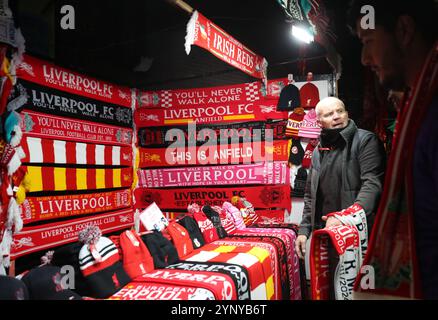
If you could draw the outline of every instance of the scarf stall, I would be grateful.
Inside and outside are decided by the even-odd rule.
[[[133,183],[132,120],[132,111],[135,101],[132,97],[131,90],[90,78],[24,54],[22,62],[16,67],[17,83],[10,92],[9,100],[14,102],[15,111],[19,115],[20,127],[23,133],[22,146],[24,153],[23,166],[26,170],[27,187],[26,198],[22,202],[19,209],[25,226],[13,239],[11,257],[20,267],[20,258],[28,254],[77,241],[78,233],[88,225],[99,225],[103,233],[108,233],[131,227],[133,223],[132,201],[131,188]]]
[[[13,57],[2,46],[2,98],[0,107],[9,111],[3,119],[5,132],[0,145],[2,187],[0,220],[2,264],[12,275],[26,266],[20,264],[25,258],[51,249],[41,259],[41,265],[19,276],[46,269],[46,265],[61,267],[66,264],[74,267],[82,295],[89,299],[136,300],[210,299],[227,300],[298,300],[302,298],[299,262],[293,248],[297,230],[290,224],[292,164],[298,164],[294,144],[299,137],[311,138],[316,135],[314,111],[307,112],[318,101],[321,91],[318,81],[302,83],[301,96],[290,79],[267,80],[267,60],[246,47],[198,12],[194,12],[187,26],[186,49],[188,55],[194,44],[253,77],[258,81],[217,87],[145,91],[126,88],[92,78],[25,54]],[[231,50],[219,44],[226,42],[233,46]],[[311,152],[310,146],[306,152],[308,163]]]

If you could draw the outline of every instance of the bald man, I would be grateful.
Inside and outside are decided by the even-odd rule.
[[[334,215],[327,218],[327,214],[345,209],[354,204],[359,204],[364,210],[367,216],[368,230],[371,230],[374,215],[377,209],[382,187],[385,165],[385,152],[382,144],[375,134],[366,130],[358,129],[353,120],[349,119],[348,113],[343,102],[334,96],[320,100],[316,107],[317,121],[322,129],[319,143],[313,153],[310,170],[306,184],[303,215],[295,245],[295,249],[299,257],[303,259],[305,254],[305,244],[312,231],[341,223]]]

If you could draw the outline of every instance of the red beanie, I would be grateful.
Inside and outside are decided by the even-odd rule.
[[[178,255],[181,258],[189,254],[194,250],[192,242],[188,231],[183,226],[178,223],[174,221],[170,221],[168,226],[166,229],[171,237],[173,243],[176,248]]]
[[[154,266],[153,259],[149,251],[138,234],[135,231],[127,230],[120,235],[120,246],[122,250],[123,254],[123,267],[127,274],[133,279],[144,274],[154,270]]]

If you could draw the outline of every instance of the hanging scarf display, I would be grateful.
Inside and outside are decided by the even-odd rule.
[[[251,51],[228,34],[197,11],[194,11],[187,25],[187,32],[185,44],[186,53],[189,54],[192,45],[196,45],[208,51],[223,61],[252,76],[266,81],[268,64],[265,58],[258,55]]]
[[[134,114],[134,120],[137,127],[158,126],[170,126],[191,123],[205,124],[222,123],[230,123],[238,121],[265,121],[269,119],[274,120],[287,119],[287,112],[277,112],[275,106],[267,105],[254,105],[252,102],[244,105],[237,104],[233,104],[217,106],[204,105],[198,106],[191,106],[191,108],[170,108],[166,109],[158,108],[151,109],[141,108],[136,110]]]
[[[236,195],[249,199],[255,208],[285,208],[289,210],[291,205],[290,196],[290,186],[286,184],[281,185],[251,186],[213,187],[205,188],[175,189],[157,189],[139,188],[135,189],[134,194],[137,208],[144,208],[148,206],[155,201],[160,208],[171,209],[186,209],[189,204],[196,203],[200,206],[207,205],[212,205],[222,206],[223,202],[230,201],[232,197]],[[284,211],[281,211],[283,220]]]
[[[262,86],[260,81],[256,82],[224,86],[201,88],[167,90],[151,91],[138,91],[137,97],[139,107],[149,108],[153,107],[170,108],[182,108],[195,105],[199,105],[218,106],[231,103],[244,105],[250,103],[263,104]]]
[[[103,101],[117,105],[128,107],[132,107],[133,103],[131,93],[131,89],[124,87],[118,86],[102,81],[88,77],[52,64],[46,61],[24,54],[22,63],[17,66],[17,77],[43,86],[65,91],[78,96],[82,96]]]
[[[21,205],[23,223],[26,225],[31,223],[44,220],[69,217],[86,214],[117,210],[131,206],[131,190],[127,189],[108,192],[70,195],[35,197],[27,197]]]
[[[271,137],[269,134],[267,137],[267,129],[272,129],[272,136],[273,140],[280,139],[285,139],[286,120],[272,121],[265,122],[261,121],[233,123],[228,125],[217,124],[209,125],[202,125],[190,124],[187,126],[178,126],[170,129],[166,127],[158,127],[140,128],[138,131],[138,141],[140,147],[155,147],[166,148],[169,146],[195,146],[224,144],[259,141],[263,141]]]
[[[416,248],[413,222],[413,158],[416,139],[423,120],[434,95],[438,89],[438,44],[435,44],[424,65],[415,86],[406,102],[398,114],[390,156],[385,177],[384,189],[374,224],[367,255],[363,264],[373,266],[375,271],[375,288],[368,291],[360,286],[361,278],[365,275],[360,273],[355,284],[355,291],[364,294],[370,294],[373,298],[377,295],[388,295],[393,297],[416,298],[421,298],[418,268],[416,257]]]
[[[130,146],[132,141],[132,129],[117,127],[109,125],[102,125],[94,122],[82,121],[25,110],[21,112],[22,122],[22,131],[28,136],[52,139],[59,139],[78,142],[126,145]]]
[[[286,162],[273,162],[269,163],[263,163],[244,165],[213,166],[170,168],[164,169],[138,170],[139,184],[140,187],[174,187],[226,185],[241,184],[286,184],[289,180],[289,169]]]
[[[183,285],[179,283],[168,283],[164,284],[151,281],[145,282],[132,282],[127,285],[111,296],[106,300],[176,300],[180,301],[197,300],[214,300],[215,296],[213,292],[204,288],[194,287],[191,285]]]
[[[98,225],[103,234],[129,228],[133,225],[134,220],[132,208],[114,212],[106,213],[95,216],[60,222],[51,223],[41,226],[27,227],[14,236],[11,253],[11,258],[15,259],[28,254],[61,245],[77,241],[79,231],[90,225]]]
[[[23,151],[27,156],[21,160],[24,163],[41,163],[93,165],[118,166],[132,166],[132,148],[125,146],[116,146],[96,144],[89,144],[58,140],[53,140],[31,137],[23,137],[22,142]]]
[[[130,187],[133,181],[132,168],[106,169],[82,168],[45,167],[35,166],[27,166],[28,174],[31,181],[30,192],[51,191],[78,190],[89,190],[104,189],[126,187]]]
[[[212,164],[230,164],[249,163],[269,161],[288,161],[288,140],[279,140],[277,141],[258,141],[235,144],[224,144],[200,147],[162,148],[139,148],[139,155],[140,159],[139,168],[162,167],[176,165],[182,166],[193,164],[199,165]]]
[[[41,86],[24,80],[19,80],[14,89],[15,94],[11,95],[10,100],[20,96],[27,96],[27,102],[24,104],[26,109],[39,112],[85,120],[132,128],[132,112],[131,108],[103,102],[85,97],[76,95],[46,87]]]

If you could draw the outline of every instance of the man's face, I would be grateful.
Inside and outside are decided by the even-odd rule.
[[[394,35],[387,31],[382,27],[377,25],[375,29],[361,29],[359,22],[357,26],[359,40],[363,43],[361,60],[363,65],[371,68],[377,76],[381,85],[388,89],[399,90],[404,90],[403,64],[402,61],[402,53],[397,44]]]
[[[344,128],[347,126],[349,118],[348,113],[343,105],[335,104],[331,104],[321,105],[318,109],[318,122],[322,128],[327,129],[339,129]]]

